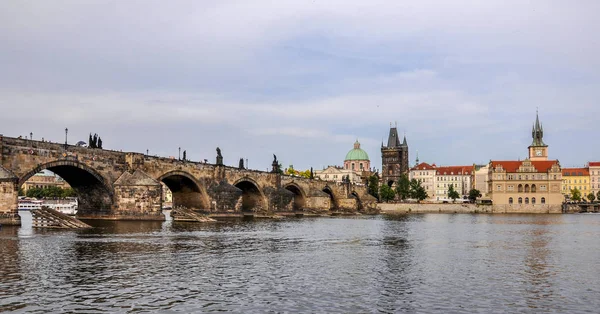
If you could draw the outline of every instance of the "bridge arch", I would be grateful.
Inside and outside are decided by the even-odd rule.
[[[268,210],[266,198],[260,187],[258,183],[252,179],[248,177],[244,177],[237,180],[233,185],[241,190],[242,190],[242,198],[241,211],[246,212],[255,212],[261,210]]]
[[[194,209],[209,209],[210,207],[209,197],[203,185],[192,175],[184,171],[178,170],[174,170],[163,174],[157,179],[166,185],[172,193],[173,201],[173,208],[178,207],[184,207]]]
[[[339,206],[337,198],[333,192],[333,189],[327,185],[321,190],[330,196],[330,206],[329,210],[338,210],[339,208]]]
[[[114,191],[110,182],[96,170],[76,160],[58,160],[38,165],[24,175],[19,180],[19,186],[21,186],[29,179],[36,174],[46,169],[51,171],[59,176],[69,184],[77,194],[78,202],[78,215],[93,214],[100,212],[107,212],[111,210],[114,204]]]
[[[305,192],[298,184],[294,183],[289,183],[283,187],[295,194],[294,199],[293,210],[296,211],[301,211],[305,208],[306,200],[306,194]]]
[[[362,202],[362,201],[359,195],[356,191],[352,191],[351,194],[351,196],[355,199],[356,203],[356,210],[359,211],[363,209],[364,208]]]

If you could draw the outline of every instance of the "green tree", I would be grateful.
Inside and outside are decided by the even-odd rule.
[[[32,188],[34,187],[27,189],[26,196],[28,197],[35,198],[39,198],[43,197],[43,189],[39,188]]]
[[[594,202],[596,197],[595,196],[593,192],[589,193],[587,197],[590,202]]]
[[[305,178],[311,178],[311,174],[310,170],[307,170],[299,172],[299,176]]]
[[[472,188],[469,192],[469,200],[473,203],[475,202],[477,198],[482,197],[482,195],[480,191],[474,188]]]
[[[396,192],[401,200],[404,200],[410,197],[411,187],[411,182],[410,182],[408,177],[406,174],[402,174],[397,183],[396,190]]]
[[[581,201],[581,192],[576,188],[572,189],[571,190],[571,200],[576,201]]]
[[[25,196],[25,192],[24,192],[23,188],[19,188],[18,192],[18,196]]]
[[[378,199],[379,199],[379,187],[378,189],[379,183],[379,178],[375,175],[371,175],[368,179],[368,193],[374,197]]]
[[[393,189],[389,186],[387,184],[383,184],[380,188],[380,193],[379,193],[382,200],[382,201],[386,202],[394,199],[395,195],[395,193]]]
[[[421,184],[421,182],[413,178],[410,182],[409,186],[410,186],[409,192],[409,196],[414,199],[415,199],[419,202],[427,198],[427,193],[425,189]]]
[[[448,197],[451,198],[454,203],[456,199],[460,197],[459,193],[456,191],[455,191],[453,183],[452,185],[451,183],[448,189]]]
[[[596,196],[596,200],[597,198],[600,202],[600,191],[598,191]]]

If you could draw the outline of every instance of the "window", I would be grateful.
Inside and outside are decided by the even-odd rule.
[[[508,185],[507,187],[507,191],[514,191],[514,185]]]
[[[523,199],[520,197],[519,196],[518,203],[521,204],[523,203]]]
[[[546,185],[541,185],[540,188],[541,191],[546,191],[547,190]]]
[[[534,193],[536,193],[536,185],[534,184],[532,184],[531,188],[531,192]]]
[[[537,198],[533,197],[532,196],[531,203],[535,205],[536,203],[536,199]]]
[[[364,169],[363,168],[363,163],[360,163],[359,166],[360,170]]]
[[[529,199],[527,196],[525,199],[525,204],[529,204]]]
[[[513,199],[511,196],[509,199],[509,204],[513,204]]]
[[[354,170],[355,169],[355,165],[353,162],[351,165],[351,169]]]
[[[524,185],[520,184],[518,186],[518,192],[521,193],[523,192],[523,186]]]
[[[530,186],[527,184],[526,183],[524,190],[525,193],[529,193],[530,191]]]
[[[545,199],[543,196],[541,199],[541,204],[545,204]]]
[[[501,190],[501,185],[497,185],[497,191],[501,191],[502,189]]]

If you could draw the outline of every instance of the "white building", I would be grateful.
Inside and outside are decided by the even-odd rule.
[[[436,168],[435,164],[431,165],[427,163],[423,162],[410,169],[409,174],[409,180],[415,179],[421,183],[428,195],[428,199],[435,199],[435,186]]]
[[[450,186],[453,186],[455,191],[462,197],[468,196],[468,194],[472,186],[473,166],[450,166],[446,167],[436,167],[435,188],[435,200],[448,200],[448,190]]]

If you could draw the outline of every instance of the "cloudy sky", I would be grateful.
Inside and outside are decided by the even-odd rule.
[[[178,147],[187,150],[189,160],[215,159],[217,145],[222,149],[226,164],[236,165],[240,157],[247,158],[252,169],[267,169],[274,152],[285,167],[292,163],[297,170],[341,163],[355,140],[359,139],[375,167],[381,168],[380,147],[393,121],[409,140],[411,164],[418,149],[420,160],[444,165],[485,163],[491,159],[525,159],[538,106],[551,156],[560,160],[563,166],[582,165],[590,160],[600,160],[600,147],[596,131],[600,114],[600,1],[506,1],[297,0],[137,1],[20,1],[0,1],[0,134],[15,137],[33,132],[35,138],[64,142],[64,128],[69,127],[69,141],[86,140],[90,132],[101,134],[105,148],[177,157]]]

